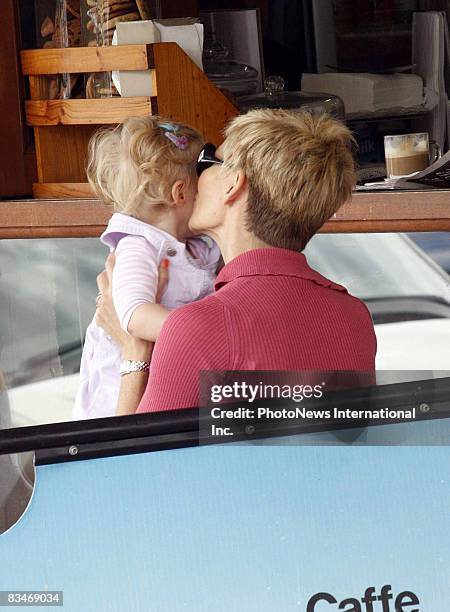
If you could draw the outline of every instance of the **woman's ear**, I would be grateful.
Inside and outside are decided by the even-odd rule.
[[[178,180],[173,184],[171,192],[172,198],[173,203],[177,206],[183,205],[185,203],[186,195],[186,182],[182,180]]]
[[[242,170],[238,170],[233,172],[227,177],[226,196],[225,203],[231,204],[238,199],[247,192],[248,188],[248,183],[247,178],[245,174]]]

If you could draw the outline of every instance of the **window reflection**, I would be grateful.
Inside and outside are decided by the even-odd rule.
[[[444,371],[450,368],[450,276],[436,261],[436,251],[432,232],[426,241],[422,233],[418,239],[414,234],[361,234],[319,235],[313,238],[306,251],[310,264],[330,279],[344,285],[350,293],[364,300],[374,320],[378,343],[377,360],[377,370],[413,370]],[[439,238],[439,260],[443,261],[450,256],[450,233],[440,233]]]
[[[77,385],[82,343],[86,329],[95,310],[96,276],[103,268],[107,250],[96,238],[76,239],[0,240],[0,368],[7,391],[0,393],[1,425],[14,427],[48,422],[69,420]]]
[[[333,3],[335,25],[337,61],[339,66],[350,68],[355,71],[366,72],[389,70],[396,66],[411,65],[411,26],[413,12],[426,9],[445,10],[445,2],[436,1],[433,7],[427,6],[418,0],[397,0],[386,2],[371,2],[365,1],[353,2],[346,0],[338,0]]]
[[[96,238],[79,239],[3,240],[0,245],[0,428],[12,427],[70,420],[78,382],[82,343],[86,329],[95,311],[96,276],[102,270],[107,251]],[[374,320],[378,341],[377,368],[381,370],[426,370],[430,377],[450,368],[450,277],[444,269],[450,260],[450,233],[416,234],[324,234],[316,236],[307,247],[306,254],[311,265],[330,279],[347,287],[349,292],[365,301]]]

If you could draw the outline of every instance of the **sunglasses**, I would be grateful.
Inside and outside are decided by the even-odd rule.
[[[199,154],[196,166],[196,173],[199,178],[202,172],[210,167],[215,164],[224,164],[223,160],[218,159],[215,155],[216,150],[216,146],[211,143],[206,143],[201,150]]]

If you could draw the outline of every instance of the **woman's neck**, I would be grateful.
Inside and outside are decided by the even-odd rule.
[[[229,262],[240,255],[246,252],[256,249],[266,248],[270,248],[271,245],[259,239],[253,235],[251,239],[244,244],[238,242],[234,244],[232,243],[224,244],[223,248],[219,245],[225,264]]]
[[[253,233],[248,231],[241,222],[234,227],[230,226],[221,228],[215,232],[205,232],[215,240],[219,247],[225,264],[226,264],[241,254],[255,249],[268,248],[272,246],[256,237]]]

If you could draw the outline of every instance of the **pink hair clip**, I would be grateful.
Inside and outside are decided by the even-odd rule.
[[[176,147],[182,150],[185,150],[188,146],[188,138],[184,135],[178,137],[173,133],[166,131],[165,132],[165,136],[174,143]]]

